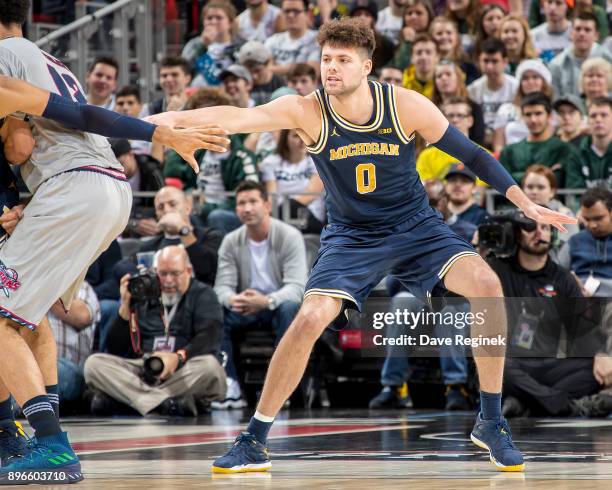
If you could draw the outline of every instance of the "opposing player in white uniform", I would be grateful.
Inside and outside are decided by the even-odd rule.
[[[20,447],[21,457],[10,458],[0,470],[0,484],[39,483],[72,483],[82,479],[80,464],[60,426],[45,388],[45,378],[41,370],[55,354],[52,337],[45,333],[45,324],[36,332],[49,308],[59,298],[67,310],[89,266],[123,230],[127,222],[132,200],[130,187],[105,138],[73,130],[45,118],[33,116],[29,122],[36,143],[30,159],[22,167],[22,177],[33,195],[17,227],[0,249],[0,334],[2,349],[0,357],[0,377],[6,388],[0,386],[0,420],[6,415],[7,402],[2,399],[9,391],[20,405],[35,433],[35,438],[26,448]],[[122,116],[77,104],[86,102],[82,88],[72,73],[59,61],[21,37],[21,27],[29,7],[29,0],[0,0],[0,74],[28,81],[48,92],[0,77],[0,117],[17,110],[57,118],[74,127],[97,131],[110,137],[123,130],[125,137],[157,140],[175,147],[195,166],[192,151],[199,147],[222,151],[228,142],[219,128],[202,128],[196,132],[162,129],[137,120],[127,120]],[[18,445],[22,434],[0,425],[0,440]],[[45,356],[43,338],[50,354]],[[15,92],[16,87],[26,92]]]

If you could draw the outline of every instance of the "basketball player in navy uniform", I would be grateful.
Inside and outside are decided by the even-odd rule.
[[[415,169],[414,137],[417,132],[427,141],[460,160],[532,218],[564,230],[563,224],[575,221],[531,202],[497,161],[454,128],[430,101],[416,92],[368,80],[375,44],[373,32],[356,20],[344,18],[327,23],[319,30],[318,41],[322,48],[321,75],[324,88],[306,96],[286,96],[265,105],[249,109],[219,107],[153,116],[151,121],[184,127],[215,121],[234,134],[295,128],[306,144],[325,186],[329,224],[322,233],[320,250],[307,284],[302,307],[278,346],[271,361],[257,409],[245,432],[241,433],[228,453],[213,462],[212,472],[228,473],[268,470],[271,466],[265,444],[274,417],[299,383],[314,344],[325,328],[347,307],[360,309],[374,286],[390,272],[417,296],[428,297],[436,286],[469,298],[473,310],[482,309],[483,299],[500,298],[494,303],[487,301],[486,330],[504,334],[506,318],[499,279],[470,244],[451,231],[439,214],[429,207],[427,196]],[[502,471],[523,471],[523,456],[514,444],[506,421],[501,415],[501,394],[504,360],[503,350],[493,358],[474,348],[481,390],[481,408],[471,435],[473,442],[489,451],[491,460]]]

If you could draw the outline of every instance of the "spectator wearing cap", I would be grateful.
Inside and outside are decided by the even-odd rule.
[[[559,254],[559,265],[572,270],[582,282],[584,295],[608,298],[612,297],[612,193],[609,188],[595,187],[585,192],[581,198],[579,215],[585,229],[571,237],[569,241],[563,246]]]
[[[553,76],[553,84],[557,96],[569,94],[580,95],[580,72],[583,62],[589,58],[596,57],[602,57],[612,63],[612,53],[597,43],[599,36],[597,19],[591,12],[583,11],[576,15],[573,22],[571,37],[572,44],[568,46],[551,61],[549,67]]]
[[[394,55],[395,45],[391,40],[379,33],[375,28],[378,16],[378,7],[375,0],[355,0],[351,7],[350,16],[358,18],[366,25],[374,31],[375,39],[375,49],[372,57],[373,65],[372,71],[376,74],[386,65],[390,62]]]
[[[556,136],[563,141],[578,146],[582,140],[588,128],[585,121],[586,109],[581,98],[572,94],[567,94],[556,99],[553,105],[553,108],[557,116],[557,122],[558,124]]]
[[[274,73],[271,68],[272,64],[272,55],[262,42],[256,41],[249,41],[242,46],[237,54],[238,62],[248,70],[252,78],[251,98],[255,101],[255,105],[261,105],[269,102],[271,94],[279,88],[285,86],[285,82],[282,77]]]
[[[536,92],[543,92],[549,99],[553,97],[552,79],[550,71],[540,59],[529,59],[521,62],[518,66],[516,72],[516,78],[519,82],[517,93],[513,101],[502,104],[497,111],[493,127],[493,150],[499,154],[505,145],[516,143],[526,138],[529,133],[527,126],[521,117],[521,112],[520,108],[523,98],[528,94]]]
[[[573,177],[582,183],[581,187],[591,187],[600,186],[612,189],[612,99],[608,97],[600,97],[590,102],[588,106],[588,129],[589,135],[584,137],[579,145],[581,167],[572,170],[577,174]]]
[[[445,191],[448,196],[448,210],[455,219],[462,220],[478,226],[483,223],[489,214],[480,206],[475,201],[474,197],[476,189],[476,176],[462,163],[454,163],[449,169],[445,177]]]
[[[428,145],[419,155],[416,164],[417,171],[422,181],[439,180],[443,180],[452,165],[458,163],[457,159],[432,145]],[[474,119],[471,105],[467,99],[458,97],[453,97],[444,102],[441,106],[442,111],[451,124],[461,131],[467,137],[470,130],[474,123]],[[477,183],[481,186],[486,186],[486,183],[478,179]]]
[[[242,108],[249,108],[255,106],[255,101],[250,97],[250,93],[252,85],[252,78],[250,72],[243,66],[235,64],[230,66],[220,73],[219,77],[223,84],[225,90],[231,101],[232,105]]]
[[[281,7],[287,28],[285,32],[274,34],[265,41],[265,45],[272,54],[273,61],[272,72],[281,75],[286,75],[296,63],[309,63],[318,71],[320,60],[320,49],[316,40],[317,32],[308,28],[309,24],[309,7],[308,0],[282,0]]]
[[[163,93],[163,97],[155,100],[144,106],[140,117],[144,117],[168,111],[177,111],[183,108],[188,97],[185,91],[191,81],[191,67],[189,63],[185,58],[174,56],[167,56],[160,61],[159,68],[159,83]]]
[[[281,9],[271,4],[266,0],[246,0],[247,9],[237,16],[238,32],[241,38],[248,41],[253,40],[263,42],[273,34],[282,31],[283,25],[283,20],[281,14]]]
[[[552,104],[549,98],[541,92],[535,92],[524,97],[521,104],[521,113],[529,131],[528,137],[522,141],[504,147],[500,156],[500,161],[516,181],[520,182],[524,175],[525,169],[536,162],[549,167],[554,173],[560,188],[581,188],[582,181],[576,178],[576,169],[580,169],[580,162],[578,152],[574,145],[562,141],[554,136],[552,125]]]
[[[301,63],[294,66],[287,76],[288,86],[296,91],[300,96],[307,96],[317,89],[317,75],[316,70],[306,63]]]
[[[148,155],[135,155],[129,141],[125,139],[113,139],[111,143],[111,147],[117,159],[122,165],[133,192],[156,192],[164,186],[164,180],[159,162]],[[134,197],[129,222],[123,234],[124,237],[148,237],[156,235],[158,231],[155,219],[153,199]]]
[[[570,42],[570,37],[572,26],[568,18],[570,10],[566,0],[542,0],[541,5],[546,21],[538,25],[531,30],[531,36],[534,46],[539,53],[540,58],[545,62],[548,63],[566,47]]]

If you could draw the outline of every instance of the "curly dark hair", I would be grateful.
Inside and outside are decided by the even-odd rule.
[[[0,23],[8,28],[9,25],[16,24],[21,25],[26,22],[31,2],[30,0],[0,0]]]
[[[325,44],[336,46],[362,48],[366,50],[370,59],[376,47],[375,35],[371,28],[364,25],[358,18],[343,17],[339,19],[332,20],[324,24],[320,29],[317,38],[319,45],[323,48]]]

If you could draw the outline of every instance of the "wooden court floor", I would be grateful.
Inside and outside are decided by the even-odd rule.
[[[225,451],[250,414],[250,410],[214,413],[199,418],[169,419],[158,417],[136,418],[68,418],[62,423],[81,458],[86,480],[69,488],[114,489],[188,489],[193,488],[260,489],[471,489],[532,489],[569,490],[612,489],[612,419],[519,419],[511,422],[514,439],[525,454],[526,473],[500,473],[488,460],[487,455],[468,440],[474,414],[407,410],[403,411],[329,410],[281,412],[269,439],[274,470],[269,473],[238,475],[211,475],[210,462]]]

